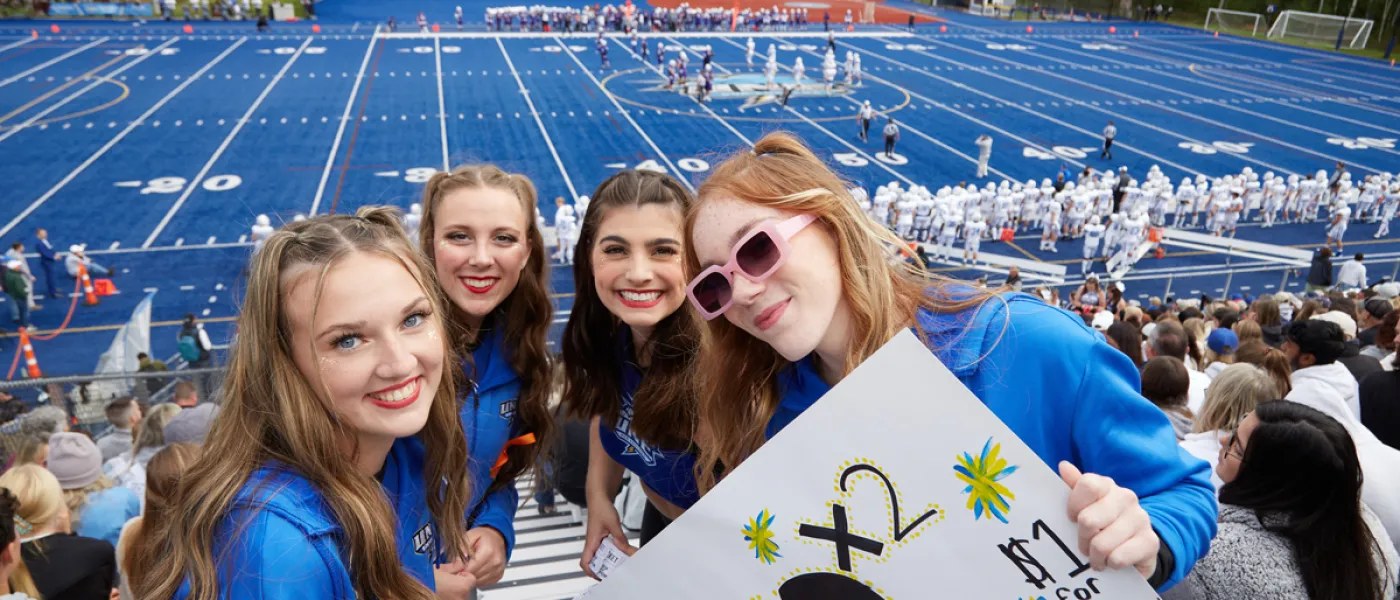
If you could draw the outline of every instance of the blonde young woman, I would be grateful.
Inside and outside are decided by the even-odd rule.
[[[1206,393],[1206,401],[1194,420],[1192,433],[1188,433],[1180,443],[1181,447],[1195,457],[1211,463],[1211,480],[1217,490],[1223,483],[1214,469],[1218,465],[1222,438],[1227,436],[1258,404],[1282,398],[1275,381],[1267,371],[1250,364],[1235,364],[1225,368],[1212,381]]]
[[[444,334],[439,292],[429,268],[402,232],[397,209],[367,206],[354,215],[327,215],[289,224],[270,236],[254,258],[238,325],[239,335],[224,383],[220,416],[206,439],[202,454],[182,479],[172,511],[142,534],[144,541],[128,557],[131,589],[137,598],[434,598],[434,564],[465,559],[461,518],[467,495],[465,442],[457,415],[455,361]]]
[[[29,526],[17,515],[20,507],[18,498],[7,489],[0,488],[0,597],[9,600],[38,600],[39,592],[22,558],[22,554],[19,530]]]
[[[12,492],[19,502],[15,523],[21,544],[21,555],[39,596],[47,600],[83,600],[108,598],[115,587],[116,568],[113,547],[105,541],[74,535],[71,531],[70,513],[65,503],[61,487],[56,477],[48,471],[36,465],[24,465],[10,470],[0,476],[0,486]]]
[[[686,218],[691,301],[709,324],[697,372],[724,374],[703,380],[699,409],[700,454],[697,475],[704,489],[714,485],[717,469],[733,469],[896,334],[912,326],[942,362],[1051,467],[1056,467],[1071,490],[1068,512],[1080,525],[1080,547],[1095,568],[1132,568],[1159,588],[1175,584],[1205,551],[1215,530],[1215,502],[1205,464],[1179,450],[1167,418],[1138,393],[1138,375],[1133,366],[1072,314],[1021,294],[997,295],[930,276],[920,268],[884,260],[885,250],[901,242],[863,216],[840,178],[797,139],[778,132],[720,164],[699,191],[697,204]]]
[[[435,269],[447,301],[451,345],[460,355],[472,355],[461,367],[472,384],[459,411],[469,450],[470,480],[473,492],[467,504],[467,541],[470,559],[465,566],[480,586],[499,582],[514,545],[514,519],[518,498],[514,480],[535,463],[541,448],[547,447],[553,422],[548,406],[552,383],[552,368],[546,338],[554,314],[547,279],[548,261],[537,219],[536,190],[528,178],[488,165],[466,166],[432,176],[424,190],[420,247]]]

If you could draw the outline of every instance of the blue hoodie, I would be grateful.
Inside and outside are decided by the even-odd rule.
[[[464,369],[474,389],[462,403],[460,414],[469,449],[469,474],[473,497],[468,505],[467,528],[487,526],[497,530],[505,541],[507,560],[513,550],[515,539],[513,522],[519,494],[511,483],[488,495],[482,496],[493,481],[491,471],[504,450],[508,441],[518,436],[515,416],[521,387],[520,378],[509,362],[503,326],[485,330],[486,336],[473,354],[472,364],[464,364]]]
[[[1172,573],[1158,589],[1165,590],[1182,580],[1195,562],[1206,554],[1216,531],[1217,506],[1208,464],[1181,451],[1166,415],[1140,395],[1140,376],[1127,357],[1109,345],[1076,316],[1024,294],[1006,294],[978,308],[943,315],[921,310],[917,325],[940,361],[1053,470],[1064,459],[1085,472],[1103,475],[1136,493],[1161,541],[1173,553]],[[773,436],[829,390],[809,357],[782,371],[779,381],[781,404],[768,424],[767,435]]]
[[[255,470],[239,492],[214,536],[220,598],[243,600],[307,600],[313,598],[351,598],[355,593],[345,554],[338,539],[345,533],[319,490],[304,476],[281,463],[270,463]],[[413,437],[396,440],[381,472],[381,482],[398,522],[396,533],[399,560],[405,570],[431,590],[435,589],[436,530],[429,514],[424,489],[423,474],[425,449],[420,439]],[[188,580],[175,595],[176,600],[188,597]]]
[[[620,465],[638,475],[645,484],[663,498],[683,509],[687,509],[700,499],[699,489],[694,477],[695,455],[687,450],[655,448],[637,436],[630,428],[633,411],[633,395],[640,385],[643,374],[631,357],[632,336],[629,328],[624,327],[619,337],[620,342],[617,357],[621,373],[620,408],[617,428],[611,427],[599,421],[600,443],[607,454]]]

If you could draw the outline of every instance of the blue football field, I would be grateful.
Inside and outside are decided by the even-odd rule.
[[[759,89],[762,56],[773,43],[784,66],[802,56],[809,78],[818,77],[825,33],[752,34],[761,57],[747,65],[744,34],[650,34],[651,60],[639,61],[623,36],[610,38],[611,69],[602,69],[590,35],[383,32],[373,25],[326,25],[315,35],[308,24],[275,24],[273,34],[256,34],[250,24],[199,23],[189,35],[178,24],[68,23],[59,35],[26,23],[0,26],[0,242],[24,241],[31,252],[34,228],[46,227],[58,249],[84,242],[97,262],[114,269],[117,293],[93,308],[79,304],[65,326],[69,301],[47,300],[33,318],[37,329],[56,336],[33,345],[45,374],[88,373],[144,295],[153,292],[153,355],[173,355],[178,321],[188,311],[202,316],[215,339],[230,339],[255,215],[268,214],[274,222],[373,204],[410,205],[431,173],[463,163],[492,162],[535,180],[545,216],[552,220],[554,198],[584,195],[619,168],[660,168],[696,187],[713,165],[770,131],[786,130],[803,137],[846,176],[870,188],[892,181],[936,188],[973,178],[978,134],[995,138],[991,181],[1052,178],[1057,170],[1127,168],[1139,179],[1155,164],[1170,177],[1255,172],[1312,173],[1344,160],[1356,176],[1400,169],[1400,71],[1380,62],[1163,25],[1115,23],[1032,24],[941,14],[946,23],[906,28],[868,27],[837,37],[838,53],[860,52],[866,76],[862,85],[832,91],[804,88],[784,107]],[[1145,258],[1127,275],[1128,297],[1251,294],[1303,286],[1296,264],[1267,252],[1238,252],[1168,245],[1166,258]],[[661,85],[654,55],[657,43],[686,48],[695,74],[703,47],[713,48],[717,71],[715,99],[706,105]],[[982,252],[1067,265],[1069,274],[1058,287],[1066,294],[1081,281],[1078,243],[1060,243],[1058,254],[1039,252],[1034,235],[983,245]],[[904,133],[893,160],[877,155],[882,142],[857,140],[855,110],[864,99],[899,120]],[[1393,275],[1400,262],[1400,239],[1372,239],[1376,225],[1358,224],[1348,231],[1347,252],[1367,252],[1372,276]],[[1286,225],[1266,230],[1247,222],[1238,238],[1277,247],[1315,248],[1324,240],[1324,225]],[[555,268],[556,337],[571,305],[573,281],[563,266]],[[1001,279],[996,269],[937,263],[934,267],[955,277]],[[1120,129],[1114,161],[1099,160],[1100,132],[1109,119]],[[12,360],[16,342],[10,333],[0,340],[4,361]],[[60,273],[60,290],[71,293],[74,281]]]

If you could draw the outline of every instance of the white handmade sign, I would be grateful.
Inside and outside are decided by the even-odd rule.
[[[714,599],[891,600],[970,598],[981,600],[1151,600],[1157,596],[1134,569],[1095,572],[1077,549],[1077,527],[1066,517],[1069,488],[934,357],[912,333],[904,332],[891,341],[726,478],[721,485],[585,595],[590,600]]]

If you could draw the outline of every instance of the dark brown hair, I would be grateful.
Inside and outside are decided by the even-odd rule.
[[[620,413],[621,373],[617,355],[626,325],[609,312],[598,296],[591,259],[601,223],[614,208],[654,204],[675,208],[682,217],[695,201],[685,188],[671,176],[644,170],[627,170],[612,175],[595,190],[581,229],[573,269],[575,300],[563,335],[564,389],[561,406],[569,416],[587,419],[599,415],[602,422],[614,427]],[[663,448],[686,448],[691,444],[696,412],[696,392],[693,374],[698,347],[697,322],[690,308],[683,305],[658,323],[636,358],[649,360],[645,375],[635,393],[631,429],[643,440]]]
[[[1139,368],[1143,365],[1142,348],[1142,338],[1140,330],[1130,323],[1123,321],[1116,321],[1110,325],[1105,333],[1106,337],[1112,339],[1115,346],[1133,362],[1134,366]]]
[[[1160,408],[1173,410],[1190,415],[1187,405],[1190,383],[1188,371],[1183,361],[1173,356],[1158,356],[1148,361],[1141,370],[1142,392],[1143,396]]]
[[[529,249],[529,258],[514,290],[481,322],[504,328],[504,337],[508,345],[506,358],[520,379],[521,385],[515,417],[518,434],[534,433],[536,440],[534,444],[510,446],[505,450],[507,461],[484,494],[489,494],[511,484],[523,472],[534,466],[543,449],[550,447],[554,421],[548,406],[552,387],[551,355],[547,347],[547,334],[553,318],[553,305],[549,297],[548,258],[537,222],[537,192],[531,181],[523,175],[508,173],[493,165],[467,165],[433,175],[426,184],[422,204],[423,212],[420,227],[420,249],[431,264],[436,265],[434,237],[436,212],[443,197],[450,192],[461,189],[498,189],[511,192],[520,200],[525,218],[525,236]],[[470,360],[470,349],[480,342],[477,329],[467,324],[460,310],[443,294],[444,306],[450,307],[446,318],[456,352]]]
[[[1400,323],[1400,310],[1392,310],[1385,316],[1376,332],[1376,345],[1385,350],[1396,351],[1396,333],[1397,323]]]
[[[1254,313],[1254,319],[1260,326],[1280,326],[1283,324],[1278,303],[1272,295],[1265,294],[1258,297],[1250,307],[1250,312]]]

